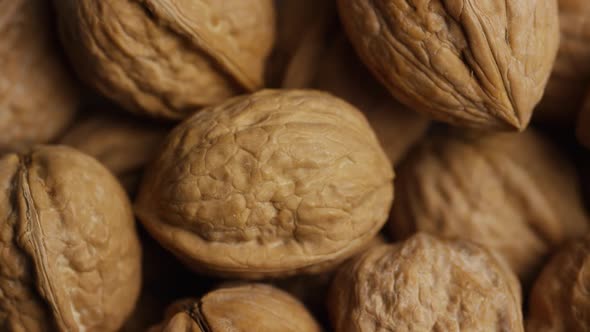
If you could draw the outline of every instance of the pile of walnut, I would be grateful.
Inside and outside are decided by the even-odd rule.
[[[73,332],[392,331],[590,332],[590,219],[584,195],[590,187],[590,0],[139,0],[0,0],[0,332]]]

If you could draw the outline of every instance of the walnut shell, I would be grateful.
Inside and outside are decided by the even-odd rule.
[[[531,294],[529,304],[529,315],[527,321],[527,330],[537,332],[590,331],[590,235],[585,238],[570,243],[556,254],[546,266],[536,282]]]
[[[371,128],[360,112],[346,102],[325,93],[301,90],[267,90],[250,95],[234,98],[198,113],[177,127],[168,137],[159,156],[149,168],[140,187],[136,205],[136,212],[148,231],[163,245],[194,269],[223,275],[250,278],[290,275],[299,271],[317,272],[352,255],[375,236],[388,217],[393,191],[393,171]]]
[[[81,78],[102,93],[127,109],[165,118],[180,119],[192,114],[196,108],[218,102],[244,91],[254,91],[263,85],[264,64],[274,42],[274,9],[272,0],[234,0],[212,1],[151,0],[139,1],[91,0],[63,0],[55,2],[58,14],[60,31],[64,46]]]
[[[78,122],[60,139],[60,143],[73,147],[97,159],[116,175],[129,194],[134,192],[139,182],[143,168],[155,155],[159,146],[170,129],[168,125],[160,125],[132,117],[113,113],[101,112],[97,112]]]
[[[440,0],[434,1],[402,0],[338,0],[339,8],[344,26],[358,53],[373,73],[398,99],[412,108],[429,114],[436,119],[458,125],[478,128],[507,130],[512,129],[522,130],[527,126],[535,106],[541,98],[557,52],[559,36],[558,16],[556,0],[510,0],[504,1],[488,0],[476,2]]]
[[[442,132],[436,132],[418,146],[399,167],[396,185],[396,200],[392,209],[391,234],[398,238],[404,238],[419,230],[439,235],[469,239],[484,245],[503,256],[523,281],[529,281],[551,249],[567,238],[578,236],[588,229],[588,217],[585,213],[576,172],[572,164],[562,155],[558,149],[540,136],[529,130],[521,134],[499,134],[476,138],[468,134]]]
[[[328,300],[330,315],[335,331],[473,331],[523,331],[520,291],[518,282],[513,274],[484,249],[467,241],[440,240],[427,234],[418,234],[402,243],[374,247],[340,269],[333,282]]]
[[[105,332],[117,330],[132,310],[138,295],[140,286],[140,249],[130,204],[123,190],[114,177],[94,159],[67,147],[53,146],[34,147],[27,155],[7,154],[0,159],[0,213],[4,222],[0,224],[0,328],[4,331],[98,331]]]
[[[561,34],[559,50],[545,93],[535,112],[534,118],[548,124],[566,126],[570,128],[575,121],[578,111],[582,105],[587,90],[590,83],[590,2],[586,0],[558,0],[559,12],[559,21]]]
[[[247,331],[272,332],[276,331],[311,332],[318,332],[322,329],[302,304],[288,294],[278,289],[262,284],[248,284],[221,288],[211,292],[198,300],[186,300],[173,304],[168,311],[166,322],[152,328],[148,332],[183,332],[187,331],[202,332]]]
[[[54,43],[50,21],[50,6],[46,0],[0,0],[0,66],[2,70],[0,76],[0,150],[6,150],[24,145],[49,142],[61,133],[73,118],[78,102],[78,92],[69,74],[62,63]]]
[[[376,133],[381,144],[393,165],[397,164],[404,156],[411,146],[424,136],[429,126],[429,120],[424,116],[412,111],[392,98],[388,92],[377,83],[357,58],[351,46],[345,39],[336,37],[336,41],[326,53],[319,66],[315,86],[346,100],[360,109],[365,115]]]

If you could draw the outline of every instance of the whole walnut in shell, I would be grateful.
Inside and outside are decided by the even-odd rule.
[[[486,250],[468,241],[441,240],[426,234],[419,234],[401,243],[375,247],[348,263],[339,270],[333,282],[328,300],[328,306],[332,323],[335,331],[478,331],[523,331],[520,291],[520,287],[514,275]]]
[[[558,149],[536,133],[529,131],[519,134],[497,134],[484,137],[473,137],[470,133],[449,132],[443,130],[433,133],[415,149],[399,167],[396,182],[396,200],[393,207],[390,228],[392,235],[397,238],[404,238],[421,231],[444,236],[468,239],[486,246],[503,256],[520,278],[529,282],[548,253],[565,239],[583,234],[588,228],[588,218],[583,206],[577,174],[572,164],[562,155]]]
[[[339,9],[343,24],[361,58],[374,74],[398,99],[412,108],[429,114],[436,119],[458,125],[478,128],[507,130],[511,129],[522,130],[527,126],[535,106],[541,98],[557,52],[559,37],[558,15],[556,0],[459,1],[443,0],[430,1],[408,0],[338,0]]]
[[[78,122],[60,139],[60,143],[73,147],[97,159],[111,171],[115,174],[128,192],[133,193],[139,182],[143,168],[155,155],[161,142],[169,131],[170,126],[147,122],[137,118],[120,114],[104,112],[95,112],[86,118]]]
[[[202,332],[246,331],[272,332],[276,331],[309,332],[320,332],[321,328],[304,306],[290,295],[278,289],[262,284],[246,284],[221,288],[208,293],[200,299],[190,299],[177,302],[168,309],[166,320],[158,326],[152,327],[148,332],[183,332],[187,331]]]
[[[51,8],[47,0],[0,0],[0,69],[0,151],[29,144],[49,142],[61,133],[73,118],[78,102],[78,92],[58,53],[50,24]]]
[[[547,265],[537,280],[530,296],[529,305],[529,315],[527,321],[527,331],[542,332],[590,331],[590,234],[584,238],[571,242],[556,254]]]
[[[130,204],[125,193],[114,177],[94,159],[70,148],[57,146],[39,146],[24,154],[6,154],[0,160],[0,213],[3,221],[0,225],[0,331],[98,331],[102,332],[117,331],[133,308],[140,288],[140,249]]]
[[[136,201],[136,212],[148,231],[162,244],[195,270],[236,277],[251,278],[289,275],[298,272],[318,272],[354,254],[374,237],[387,219],[393,195],[392,167],[367,121],[353,106],[328,94],[308,90],[266,90],[253,94],[231,99],[217,106],[205,109],[184,122],[169,135],[158,157],[147,170]]]
[[[242,92],[255,90],[262,86],[265,60],[271,49],[274,39],[274,9],[272,0],[228,0],[206,1],[155,0],[135,1],[103,0],[55,0],[57,10],[62,41],[76,70],[84,81],[127,109],[165,118],[180,119],[189,116],[196,108],[215,103]]]
[[[559,50],[545,93],[535,112],[534,118],[547,124],[571,127],[582,104],[590,82],[590,2],[586,0],[558,0],[559,12],[559,21],[561,34]]]

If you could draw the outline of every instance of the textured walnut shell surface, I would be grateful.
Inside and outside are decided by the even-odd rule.
[[[399,162],[411,146],[424,136],[429,125],[428,119],[424,116],[412,111],[392,98],[389,93],[376,82],[355,55],[354,51],[348,42],[342,38],[338,38],[326,53],[319,66],[315,86],[320,89],[334,94],[348,101],[360,109],[364,113],[377,135],[381,144],[394,166]]]
[[[0,330],[9,331],[116,331],[133,308],[140,288],[140,250],[130,204],[123,190],[114,177],[94,159],[69,148],[56,146],[40,146],[23,155],[7,154],[0,161],[0,212],[3,221],[0,226]]]
[[[46,0],[0,0],[0,66],[2,70],[0,76],[0,150],[8,149],[15,145],[48,142],[60,134],[73,118],[78,102],[78,93],[58,54],[49,21],[51,9]]]
[[[301,90],[267,90],[250,95],[235,98],[200,112],[184,122],[169,135],[159,156],[146,172],[136,203],[136,212],[147,229],[162,244],[195,269],[248,278],[289,275],[301,270],[318,272],[317,267],[327,268],[329,264],[347,258],[361,248],[375,236],[387,218],[393,194],[393,170],[366,119],[351,105],[326,93]]]
[[[167,321],[160,325],[152,328],[148,332],[183,332],[187,331],[202,332],[247,331],[273,332],[277,331],[318,332],[322,329],[302,304],[288,294],[278,289],[262,284],[248,284],[237,286],[225,287],[211,292],[198,300],[185,300],[173,305],[169,311]]]
[[[557,52],[559,36],[558,16],[556,0],[512,0],[504,1],[488,0],[475,2],[462,0],[412,1],[398,0],[338,0],[343,23],[358,53],[373,73],[400,101],[414,109],[427,113],[436,119],[457,125],[480,128],[505,130],[512,129],[522,130],[527,126],[535,106],[541,98]]]
[[[537,332],[590,331],[590,236],[586,236],[586,238],[571,242],[556,254],[546,266],[536,282],[531,294],[529,302],[529,314],[527,320],[527,330]]]
[[[339,270],[332,284],[328,305],[334,331],[523,331],[520,290],[516,277],[486,250],[468,241],[440,240],[429,235],[419,234],[401,243],[375,247],[350,262]]]
[[[173,119],[181,119],[191,114],[196,108],[218,102],[246,90],[255,90],[263,84],[264,63],[274,41],[274,9],[272,0],[234,0],[212,1],[155,0],[135,1],[95,0],[62,0],[55,2],[59,19],[61,36],[65,47],[77,71],[84,80],[105,95],[130,110]]]
[[[546,88],[543,98],[535,111],[535,118],[546,123],[564,125],[571,127],[582,104],[590,82],[590,2],[585,0],[558,0],[559,10],[559,21],[561,34],[559,50],[552,73]]]
[[[73,147],[97,159],[116,175],[128,192],[133,192],[139,181],[142,169],[155,156],[159,146],[170,129],[170,125],[160,125],[132,117],[111,113],[97,112],[77,123],[60,139],[60,143]]]
[[[588,230],[588,218],[584,210],[577,175],[574,168],[555,146],[530,130],[521,134],[499,134],[476,138],[467,134],[442,132],[434,133],[418,146],[399,167],[396,182],[396,200],[392,209],[391,232],[394,237],[404,238],[417,231],[473,240],[495,251],[505,258],[522,280],[529,281],[546,255],[566,238],[578,236]]]

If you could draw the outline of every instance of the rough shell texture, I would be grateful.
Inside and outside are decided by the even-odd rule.
[[[552,125],[558,125],[571,127],[576,118],[577,113],[584,101],[584,97],[590,82],[590,2],[586,0],[558,0],[559,10],[559,21],[561,33],[559,50],[554,67],[543,97],[535,112],[534,118]]]
[[[355,47],[363,60],[377,77],[400,101],[417,110],[429,113],[434,118],[457,125],[491,129],[524,129],[529,121],[534,107],[541,98],[557,52],[559,35],[557,7],[556,0],[510,0],[506,1],[488,0],[479,1],[453,0],[420,1],[415,0],[338,0],[343,23]]]
[[[325,90],[348,101],[360,109],[366,116],[380,141],[392,164],[396,165],[402,158],[411,146],[415,144],[425,133],[429,125],[429,121],[424,116],[412,111],[392,98],[389,93],[376,82],[360,62],[349,43],[342,38],[338,38],[326,53],[319,66],[315,86],[321,90]]]
[[[576,132],[578,140],[581,144],[590,149],[590,94],[588,94],[580,112],[578,118],[577,127]]]
[[[73,147],[97,159],[111,171],[115,174],[128,192],[134,192],[138,184],[143,167],[155,156],[159,146],[170,129],[169,125],[160,125],[132,117],[112,113],[96,112],[85,119],[78,122],[61,139],[59,143]]]
[[[529,281],[548,252],[566,238],[582,235],[588,228],[588,220],[583,206],[577,175],[574,168],[554,146],[530,130],[521,134],[499,134],[476,138],[461,133],[435,132],[415,149],[398,169],[396,188],[396,201],[392,210],[391,232],[396,238],[404,238],[417,231],[473,240],[496,251],[505,258],[523,281]]]
[[[402,243],[376,247],[366,252],[340,269],[333,282],[328,302],[331,318],[335,331],[523,331],[519,283],[513,274],[484,249],[470,242],[440,240],[429,235],[419,234]]]
[[[254,90],[262,85],[265,59],[270,52],[274,38],[274,9],[272,0],[235,0],[213,1],[154,0],[136,1],[102,0],[63,0],[55,2],[59,18],[61,36],[65,47],[76,69],[85,81],[108,97],[130,110],[145,112],[155,116],[178,119],[188,116],[198,107],[215,103],[245,90]]]
[[[49,22],[50,8],[46,0],[0,0],[0,150],[8,149],[14,146],[48,142],[57,136],[69,123],[73,117],[78,101],[78,93],[57,52]]]
[[[153,327],[149,332],[183,332],[187,331],[202,332],[249,331],[272,332],[276,331],[311,332],[318,332],[322,330],[319,325],[301,303],[286,293],[275,288],[261,284],[246,284],[221,288],[211,292],[198,300],[184,300],[173,305],[168,312],[166,321],[159,326]]]
[[[112,175],[94,159],[66,147],[44,146],[35,148],[25,155],[9,154],[0,159],[0,213],[2,217],[0,228],[0,331],[116,331],[133,308],[140,288],[140,250],[130,204],[123,190]]]
[[[529,306],[530,310],[527,322],[527,330],[538,332],[559,332],[574,331],[585,332],[590,331],[590,235],[585,238],[570,243],[556,254],[544,269],[536,282],[531,294]]]
[[[242,277],[273,276],[291,274],[301,270],[308,271],[348,257],[372,239],[387,219],[393,193],[393,170],[366,119],[350,104],[324,93],[312,91],[267,90],[254,94],[235,98],[200,112],[183,123],[170,134],[159,156],[150,167],[139,190],[136,211],[149,232],[166,247],[195,269]]]

